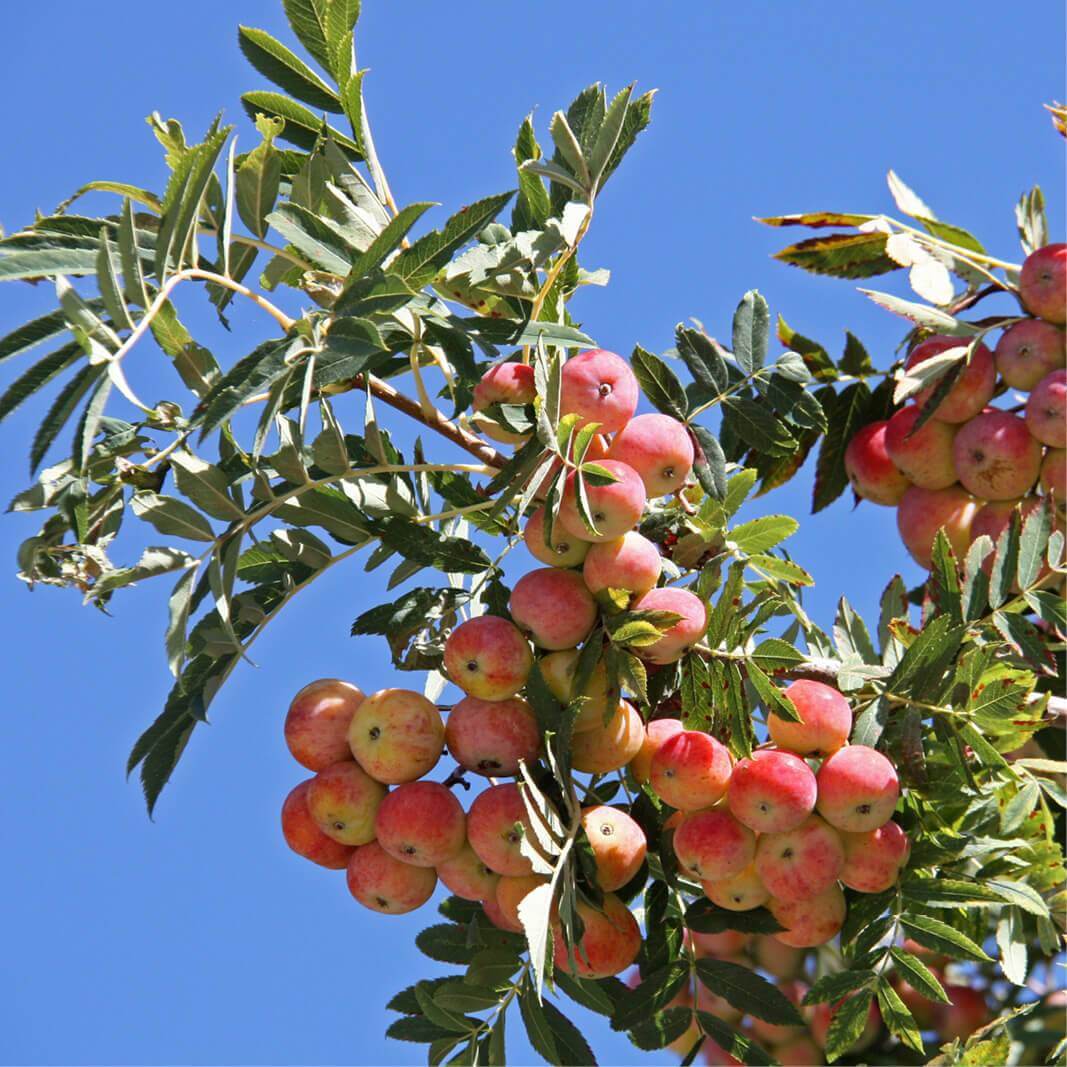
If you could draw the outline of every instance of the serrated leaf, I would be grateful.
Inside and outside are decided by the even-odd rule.
[[[729,418],[733,430],[741,441],[758,451],[774,455],[790,454],[796,448],[796,440],[785,426],[759,402],[740,396],[728,396],[721,403],[724,415]]]
[[[289,242],[325,271],[346,277],[359,251],[347,245],[336,230],[328,225],[313,212],[299,205],[290,202],[280,204],[266,218],[266,222],[285,237]]]
[[[911,986],[928,999],[943,1004],[951,1003],[937,977],[916,955],[894,946],[890,948],[890,953],[899,970]]]
[[[889,1031],[905,1045],[922,1054],[924,1050],[922,1038],[915,1020],[895,989],[884,980],[879,982],[877,996],[882,1019]]]
[[[35,433],[30,452],[30,470],[32,474],[37,469],[55,439],[69,420],[81,400],[90,389],[94,388],[106,373],[105,368],[95,365],[87,365],[71,378],[58,395]]]
[[[139,491],[131,497],[130,506],[135,515],[146,520],[161,533],[203,542],[215,541],[215,535],[208,521],[200,512],[180,499],[148,491]]]
[[[1028,954],[1027,937],[1020,909],[1014,908],[1005,908],[998,920],[996,931],[996,940],[1000,954],[1001,968],[1006,978],[1016,986],[1025,986],[1028,969]]]
[[[415,524],[403,516],[396,515],[375,524],[375,531],[388,546],[396,550],[407,559],[451,573],[478,573],[488,569],[491,564],[489,558],[481,548],[469,541],[441,533],[427,526]]]
[[[897,265],[885,252],[886,234],[878,232],[853,234],[835,234],[810,238],[776,252],[774,258],[813,273],[848,279],[864,278],[882,274],[898,269]]]
[[[738,551],[749,553],[762,553],[777,545],[797,531],[799,523],[788,515],[769,515],[755,519],[737,526],[729,531],[729,539]]]
[[[189,452],[178,451],[169,458],[178,489],[203,511],[215,518],[226,521],[240,520],[245,514],[229,495],[229,482],[222,469],[209,463]]]
[[[265,31],[245,26],[239,26],[238,32],[241,51],[255,69],[294,97],[317,109],[340,113],[342,109],[337,94],[310,68],[288,48]]]
[[[725,999],[735,1008],[765,1021],[779,1025],[801,1025],[801,1020],[796,1008],[780,990],[757,973],[746,967],[724,961],[705,958],[697,961],[696,972],[699,979],[709,990]]]
[[[847,999],[833,1011],[827,1033],[825,1051],[828,1062],[832,1063],[856,1044],[868,1020],[873,991],[868,990],[859,993]]]
[[[613,1029],[623,1031],[632,1029],[652,1015],[666,1008],[689,979],[689,964],[687,960],[674,960],[663,967],[644,977],[636,987],[626,992],[615,1006],[611,1022]]]
[[[702,487],[713,499],[720,500],[724,499],[728,491],[728,484],[726,478],[726,460],[719,439],[703,426],[691,424],[689,428],[693,434],[699,447],[695,457],[694,471]]]
[[[927,948],[954,958],[970,959],[980,962],[989,962],[991,959],[978,944],[965,934],[945,922],[925,915],[904,914],[900,921],[915,941]]]
[[[254,121],[259,114],[284,121],[284,128],[278,136],[308,152],[314,149],[321,135],[325,133],[349,158],[357,161],[362,159],[362,154],[354,141],[323,121],[311,111],[285,95],[269,91],[253,91],[242,94],[241,100],[247,114]]]
[[[178,676],[184,661],[187,627],[196,580],[198,576],[198,568],[191,568],[181,576],[171,593],[168,603],[168,622],[165,639],[168,666],[174,676]]]
[[[46,385],[62,372],[81,360],[84,354],[78,342],[71,342],[40,360],[11,383],[0,398],[0,420],[4,419],[24,401]]]
[[[832,401],[832,411],[828,415],[828,430],[819,451],[816,467],[812,507],[813,513],[820,511],[839,497],[848,484],[844,461],[845,451],[850,440],[861,426],[871,396],[869,388],[862,381],[848,385]]]
[[[663,360],[637,345],[631,356],[631,366],[642,390],[656,409],[681,421],[685,421],[688,411],[688,400],[684,389],[680,382]]]

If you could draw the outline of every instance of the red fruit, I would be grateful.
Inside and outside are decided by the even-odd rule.
[[[1041,444],[1032,436],[1027,420],[1005,411],[990,409],[967,421],[957,433],[953,448],[957,473],[962,486],[976,496],[988,500],[1005,500],[1020,497],[1031,489],[1039,476],[1042,454]],[[1031,404],[1037,395],[1037,390],[1031,396]],[[1066,380],[1067,372],[1060,372]]]
[[[328,869],[340,869],[345,867],[354,849],[327,836],[314,821],[307,807],[307,794],[312,779],[307,779],[293,788],[284,801],[281,814],[282,832],[289,847],[300,856]]]
[[[853,745],[842,749],[824,761],[817,777],[818,791],[817,810],[834,828],[854,833],[869,831],[884,825],[892,816],[899,794],[899,779],[891,761],[874,749],[861,745]]]
[[[725,793],[732,769],[731,758],[727,749],[713,737],[700,731],[681,730],[666,740],[651,759],[650,783],[658,795],[667,803],[680,810],[694,811],[711,806],[719,801]]]
[[[371,777],[355,761],[349,760],[332,765],[320,772],[311,780],[307,793],[307,807],[314,821],[325,834],[343,844],[352,846],[368,844],[375,837],[374,824],[378,808],[388,791],[387,787]]]
[[[783,903],[810,899],[824,892],[836,882],[844,863],[844,848],[838,832],[815,814],[798,827],[788,832],[761,835],[756,849],[755,864],[758,874],[772,896]]]
[[[900,870],[906,865],[910,850],[910,842],[903,830],[894,821],[889,821],[879,828],[861,833],[845,833],[841,834],[845,852],[845,862],[839,876],[843,884],[857,891],[867,893],[878,893],[890,888],[897,880]]]
[[[487,370],[473,390],[473,406],[476,411],[484,411],[494,404],[525,405],[533,402],[536,395],[535,377],[533,367],[517,362],[506,362],[494,366]]]
[[[416,909],[430,899],[436,886],[436,874],[432,869],[415,867],[401,862],[385,852],[376,841],[354,850],[347,867],[347,885],[353,897],[366,907],[384,914],[403,914]]]
[[[676,491],[683,486],[692,468],[694,460],[694,446],[685,425],[670,416],[654,413],[637,416],[615,435],[609,450],[609,457],[624,462],[636,470],[643,482],[649,498],[657,498]]]
[[[932,548],[938,529],[943,527],[958,559],[965,555],[970,543],[970,528],[979,503],[962,487],[954,486],[941,490],[930,490],[912,486],[904,495],[898,508],[897,517],[898,531],[907,550],[921,567],[929,570],[932,559]]]
[[[729,784],[727,796],[730,810],[737,819],[752,830],[762,833],[785,832],[801,824],[814,809],[816,798],[816,778],[806,763],[796,755],[783,751],[763,750],[754,752],[751,758],[741,760],[735,765]]]
[[[697,875],[703,881],[713,881],[731,878],[741,873],[754,860],[756,849],[756,838],[752,831],[742,824],[726,811],[719,808],[694,812],[685,818],[674,834],[673,845],[680,864]]]
[[[596,603],[580,575],[574,571],[548,567],[532,571],[523,576],[514,586],[509,605],[511,615],[520,630],[530,634],[533,640],[539,647],[551,650],[569,649],[580,643],[592,630],[598,615]]]
[[[953,485],[957,479],[953,449],[956,429],[956,425],[930,418],[916,431],[912,430],[922,410],[919,405],[912,404],[898,410],[889,420],[885,435],[885,445],[890,459],[911,483],[927,489],[942,489]]]
[[[618,974],[633,964],[641,947],[641,932],[636,920],[621,899],[614,894],[609,893],[604,896],[600,909],[579,899],[576,909],[585,929],[579,942],[574,948],[576,966],[572,972],[568,951],[558,926],[554,929],[555,965],[558,969],[585,978],[603,978]]]
[[[1027,310],[1048,322],[1063,325],[1067,322],[1067,244],[1060,243],[1045,246],[1032,252],[1024,261],[1020,276],[1020,297]]]
[[[847,742],[852,726],[852,712],[848,702],[838,690],[820,682],[802,679],[792,683],[785,691],[800,716],[800,722],[791,722],[772,712],[768,718],[768,728],[771,739],[779,748],[807,757],[825,756],[834,752]]]
[[[934,417],[942,421],[953,423],[965,422],[983,410],[993,395],[996,383],[996,372],[992,354],[984,344],[979,343],[972,356],[934,412]],[[948,350],[968,346],[968,339],[944,336],[933,336],[912,349],[906,363],[908,369]],[[916,394],[916,402],[923,407],[938,386],[936,382]]]
[[[677,661],[695,644],[702,638],[707,628],[707,613],[703,603],[696,595],[685,589],[663,587],[653,589],[640,598],[632,607],[634,611],[669,611],[682,617],[663,632],[663,636],[652,644],[637,650],[642,659],[658,664],[669,664]]]
[[[996,366],[1006,384],[1011,388],[1029,392],[1046,374],[1064,365],[1065,350],[1065,336],[1063,330],[1049,323],[1036,319],[1024,319],[1014,324],[1005,331],[995,349]]]
[[[449,635],[444,648],[444,668],[449,678],[469,695],[485,700],[503,700],[513,696],[525,685],[533,660],[529,645],[520,631],[508,620],[492,615],[482,615],[464,622]]]
[[[579,427],[591,422],[599,423],[601,432],[614,433],[622,429],[634,414],[639,396],[638,382],[627,363],[618,355],[602,349],[592,349],[571,357],[563,366],[561,376],[561,415],[574,414],[579,416]]]
[[[517,774],[520,760],[530,764],[537,758],[541,740],[535,717],[528,703],[520,697],[492,702],[466,697],[453,706],[445,725],[445,742],[450,752],[460,765],[472,772],[488,776]]]
[[[984,993],[970,986],[948,985],[944,989],[952,1004],[938,1006],[937,1028],[944,1042],[959,1038],[962,1042],[988,1021],[989,1015]]]
[[[547,545],[544,538],[544,528],[545,508],[542,507],[535,512],[527,522],[523,532],[523,539],[530,553],[541,563],[555,567],[571,567],[582,563],[590,548],[589,542],[583,541],[568,534],[558,522],[553,525],[550,541]]]
[[[886,444],[887,421],[883,420],[866,425],[850,439],[845,452],[845,468],[850,482],[857,495],[875,504],[890,506],[896,506],[910,482],[898,469],[889,457]]]
[[[467,836],[472,849],[489,869],[501,875],[514,876],[532,874],[531,861],[521,853],[520,845],[528,824],[525,806],[517,786],[513,784],[501,784],[487,789],[475,798],[467,814]]]
[[[1059,369],[1048,374],[1033,389],[1026,406],[1025,423],[1031,434],[1046,446],[1061,449],[1067,446],[1067,370]]]
[[[629,765],[630,774],[641,784],[648,783],[653,756],[666,741],[684,728],[682,722],[677,719],[666,718],[649,721],[645,726],[646,735],[640,750]]]
[[[773,935],[784,944],[797,948],[814,947],[830,941],[841,930],[847,911],[847,904],[840,888],[836,883],[819,895],[800,901],[785,901],[773,898],[768,902],[768,907],[774,917],[785,929]]]
[[[636,471],[624,463],[611,459],[605,459],[596,464],[615,476],[617,481],[607,484],[597,485],[586,476],[585,483],[589,517],[595,530],[590,529],[583,520],[578,508],[576,484],[577,472],[571,470],[566,479],[558,520],[562,527],[573,537],[593,543],[612,541],[620,537],[637,524],[641,517],[646,501],[644,486]]]
[[[582,825],[590,844],[596,864],[598,885],[604,892],[613,892],[623,887],[635,877],[645,859],[647,848],[645,834],[637,822],[626,811],[603,805],[585,808],[582,813]]]
[[[348,728],[353,715],[364,699],[364,695],[358,687],[338,679],[321,679],[304,686],[293,699],[287,713],[284,729],[285,739],[294,759],[312,771],[320,771],[334,763],[349,759]]]
[[[445,785],[430,781],[418,781],[400,785],[385,797],[378,810],[375,826],[378,843],[389,854],[402,862],[418,867],[430,868],[456,857],[462,850],[466,841],[466,827],[463,809],[455,797]]]

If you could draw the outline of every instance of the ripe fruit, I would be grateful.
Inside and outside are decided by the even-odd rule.
[[[641,931],[635,919],[621,899],[610,892],[604,896],[601,910],[579,899],[576,910],[584,926],[584,932],[578,944],[574,946],[575,966],[572,972],[568,950],[558,926],[553,931],[555,946],[555,967],[583,978],[603,978],[617,974],[633,964],[641,947]]]
[[[375,838],[375,819],[379,806],[389,790],[365,772],[359,764],[351,760],[330,765],[310,780],[306,798],[308,810],[312,818],[323,832],[340,843],[351,846],[367,844]]]
[[[1024,261],[1020,275],[1020,296],[1023,304],[1029,312],[1048,322],[1063,325],[1067,320],[1067,244],[1060,243],[1047,245],[1032,252]]]
[[[689,648],[702,638],[707,627],[707,615],[705,606],[697,596],[685,589],[669,588],[652,589],[631,606],[633,611],[668,611],[681,616],[678,622],[664,630],[663,636],[653,644],[637,649],[642,658],[656,664],[668,664],[678,661]]]
[[[1024,522],[1026,517],[1041,504],[1041,497],[1029,496],[1020,500],[994,501],[986,504],[977,511],[971,526],[972,541],[983,535],[990,537],[995,544],[1009,524],[1016,509],[1021,508],[1021,518]],[[988,573],[991,569],[992,557],[987,557],[983,566]]]
[[[472,405],[475,412],[483,413],[495,404],[523,406],[532,403],[536,395],[536,390],[533,367],[517,362],[506,362],[489,368],[474,389]],[[488,418],[475,419],[478,429],[494,440],[504,443],[518,443],[525,439],[526,435],[514,432]]]
[[[522,934],[523,930],[521,924],[508,918],[501,909],[494,896],[482,901],[482,907],[486,916],[494,926],[500,929]]]
[[[1031,434],[1041,442],[1051,447],[1063,449],[1067,444],[1067,370],[1060,369],[1049,374],[1038,383],[1031,393],[1026,407],[1025,422]]]
[[[775,1046],[806,1034],[806,1028],[801,1024],[795,1025],[771,1023],[754,1016],[750,1023],[753,1034],[761,1044]],[[779,984],[779,991],[798,1009],[808,988],[803,982],[791,981]],[[781,1062],[793,1067],[794,1061],[789,1059]]]
[[[500,876],[489,869],[481,860],[466,841],[463,848],[453,857],[436,865],[436,873],[441,882],[454,894],[468,900],[480,901],[493,896]]]
[[[634,418],[615,435],[607,455],[629,465],[639,474],[649,498],[657,498],[676,491],[683,486],[692,468],[694,460],[694,447],[686,427],[676,419],[662,414],[644,414]]]
[[[1046,494],[1054,494],[1060,504],[1067,500],[1067,452],[1063,449],[1050,449],[1046,453],[1042,463],[1040,478],[1042,488]]]
[[[575,693],[573,684],[579,661],[580,653],[578,649],[566,649],[547,654],[539,662],[539,669],[550,691],[557,700],[566,704],[580,695],[587,697],[573,722],[572,729],[576,733],[601,727],[617,707],[621,694],[617,686],[609,686],[606,666],[602,659],[596,664],[582,693]]]
[[[914,434],[912,430],[921,412],[921,406],[913,404],[900,409],[889,419],[885,435],[885,445],[890,459],[911,483],[927,489],[942,489],[953,485],[957,479],[953,449],[957,426],[930,417]]]
[[[756,850],[756,838],[753,832],[739,822],[726,810],[717,808],[693,812],[686,816],[674,834],[673,846],[680,864],[697,874],[702,881],[730,878],[740,873],[753,861]]]
[[[957,473],[962,486],[976,496],[988,500],[1003,500],[1016,498],[1028,492],[1037,480],[1042,457],[1041,446],[1028,429],[1029,415],[1027,421],[1006,411],[991,409],[973,418],[961,427],[954,441],[954,455]],[[1039,393],[1040,388],[1031,395],[1028,411]]]
[[[643,784],[649,781],[652,759],[664,742],[684,728],[680,720],[667,718],[652,720],[645,725],[645,738],[639,751],[629,765],[630,772],[636,781]]]
[[[521,876],[501,877],[497,883],[494,896],[500,913],[511,927],[523,928],[518,909],[523,899],[531,892],[540,886],[548,883],[548,879],[541,875],[530,874]],[[557,909],[553,904],[553,921]]]
[[[377,840],[384,850],[398,860],[419,867],[433,867],[457,856],[466,842],[466,820],[460,803],[445,785],[430,781],[418,781],[400,785],[385,798],[379,808],[375,825]]]
[[[449,678],[467,694],[485,700],[503,700],[515,695],[525,685],[533,660],[528,643],[516,626],[507,620],[493,615],[482,615],[464,622],[449,635],[444,648],[444,668]]]
[[[604,892],[613,892],[625,886],[639,871],[645,859],[647,848],[645,834],[637,822],[624,811],[603,804],[584,809],[582,813],[582,825],[590,844],[596,864],[598,885]]]
[[[948,984],[944,987],[951,1004],[938,1006],[936,1027],[943,1041],[964,1040],[988,1021],[989,1016],[984,994],[973,987]]]
[[[471,848],[486,866],[498,874],[511,876],[532,874],[532,863],[520,852],[520,843],[528,825],[526,810],[517,786],[513,784],[501,784],[487,789],[475,798],[467,814],[467,835]]]
[[[801,721],[792,723],[772,712],[768,717],[768,728],[771,739],[778,747],[801,756],[820,757],[833,753],[847,742],[852,726],[851,706],[838,690],[821,682],[802,679],[793,683],[784,690],[796,709]]]
[[[706,880],[702,883],[705,894],[711,901],[720,907],[734,911],[745,911],[764,905],[770,896],[755,868],[754,863],[750,863],[741,871],[730,877]]]
[[[811,815],[798,827],[788,832],[761,835],[757,845],[755,861],[756,870],[772,897],[783,902],[806,900],[822,893],[835,884],[844,862],[844,850],[840,836],[835,829],[816,815]]]
[[[786,901],[772,897],[767,906],[774,917],[785,929],[772,935],[785,944],[797,948],[812,947],[823,944],[835,937],[843,925],[847,909],[845,898],[839,886],[835,883],[818,895],[802,900]]]
[[[818,792],[817,811],[835,828],[853,833],[862,833],[883,826],[891,817],[899,795],[899,780],[893,764],[875,749],[861,745],[853,745],[842,749],[824,761],[817,775]]]
[[[995,349],[996,367],[1004,381],[1011,388],[1028,392],[1050,371],[1063,367],[1065,358],[1065,336],[1064,331],[1049,323],[1036,319],[1024,319],[1014,324],[1005,331]]]
[[[622,429],[632,417],[637,406],[639,391],[637,380],[627,363],[618,355],[602,349],[591,349],[573,356],[562,366],[560,415],[575,414],[579,416],[579,427],[591,422],[599,423],[601,432],[614,433]]]
[[[572,737],[571,748],[571,759],[574,770],[584,773],[604,774],[618,769],[630,762],[640,749],[645,737],[644,725],[638,712],[627,701],[620,701],[615,712],[605,724],[599,724]]]
[[[596,532],[589,528],[583,520],[578,509],[576,482],[577,472],[572,470],[566,478],[558,519],[563,528],[574,537],[590,542],[605,542],[617,539],[637,524],[641,517],[646,501],[644,486],[636,472],[628,465],[612,459],[605,459],[597,464],[617,477],[617,481],[607,484],[596,485],[587,476],[585,484],[588,515]]]
[[[284,837],[290,848],[299,855],[321,866],[331,869],[340,869],[345,867],[352,852],[352,848],[337,841],[325,834],[314,821],[307,806],[307,794],[312,779],[307,779],[292,789],[283,803],[281,814],[281,824]]]
[[[820,1050],[810,1037],[800,1035],[789,1040],[775,1045],[773,1049],[773,1054],[776,1060],[783,1064],[788,1064],[792,1067],[805,1067],[810,1064],[814,1067],[820,1067],[824,1062],[824,1058]]]
[[[349,724],[348,739],[352,754],[367,773],[380,782],[394,784],[414,781],[429,772],[440,758],[444,745],[444,725],[437,707],[420,693],[402,689],[386,689],[377,692],[363,702]]]
[[[953,423],[965,422],[983,410],[993,395],[996,383],[996,372],[992,354],[984,344],[979,343],[972,356],[934,412],[934,417],[942,421]],[[965,347],[970,343],[963,337],[933,336],[914,348],[907,359],[906,367],[910,369],[925,361],[950,349]],[[938,381],[916,394],[916,402],[922,407],[937,388]]]
[[[803,950],[789,947],[770,935],[763,935],[755,939],[753,954],[758,967],[775,978],[786,979],[794,978],[802,969],[804,958]]]
[[[739,821],[752,830],[762,833],[785,832],[799,825],[814,810],[816,798],[816,778],[807,764],[797,756],[785,751],[762,750],[754,752],[751,758],[740,760],[735,766],[729,783],[727,796],[730,810]]]
[[[540,749],[540,735],[535,717],[528,703],[519,697],[493,702],[467,697],[454,705],[448,716],[445,728],[445,742],[451,754],[461,766],[473,772],[488,776],[517,774],[520,760],[532,764]]]
[[[336,679],[320,679],[305,686],[294,696],[287,713],[284,728],[285,740],[293,757],[309,770],[320,771],[333,764],[350,758],[348,743],[348,727],[353,715],[364,699],[362,691],[352,684]]]
[[[850,888],[865,893],[876,893],[884,891],[894,884],[910,853],[910,842],[903,830],[894,821],[889,821],[879,828],[861,833],[845,833],[841,835],[845,853],[845,861],[839,876],[841,881]]]
[[[960,485],[941,490],[930,490],[912,486],[902,497],[897,514],[898,531],[905,546],[917,563],[925,569],[930,569],[933,543],[938,529],[943,527],[958,558],[962,558],[970,543],[970,527],[979,503]]]
[[[575,538],[568,534],[558,522],[554,524],[549,544],[545,544],[544,533],[545,508],[541,507],[527,522],[523,534],[524,541],[529,551],[539,561],[552,567],[572,567],[582,563],[590,548],[589,542]]]
[[[873,503],[888,506],[896,506],[910,482],[896,467],[888,454],[886,440],[887,421],[881,420],[865,426],[850,439],[845,452],[845,468],[850,482],[857,495]]]
[[[719,959],[732,959],[743,951],[749,940],[750,935],[737,931],[727,930],[720,933],[711,934],[692,931],[687,931],[687,936],[692,940],[697,956],[707,956]]]
[[[615,540],[591,545],[583,565],[583,578],[589,590],[595,595],[609,589],[623,590],[639,597],[655,587],[661,572],[662,560],[657,546],[636,531],[631,530]]]
[[[708,734],[699,731],[681,730],[663,742],[651,760],[650,783],[657,794],[669,805],[683,811],[694,811],[715,805],[725,793],[731,773],[732,763],[728,750],[719,742]]]
[[[355,849],[347,865],[347,885],[353,897],[367,908],[386,914],[402,914],[415,910],[430,899],[436,886],[437,877],[433,869],[417,867],[401,862],[388,854],[376,841]]]
[[[530,635],[539,647],[552,650],[569,649],[581,642],[591,631],[597,619],[596,603],[577,572],[549,567],[532,571],[523,576],[514,586],[509,605],[510,612],[517,627]]]

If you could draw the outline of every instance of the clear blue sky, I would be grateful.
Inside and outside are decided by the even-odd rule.
[[[1063,149],[1039,104],[1063,93],[1063,7],[1052,0],[1031,0],[1023,17],[1001,2],[753,2],[745,4],[518,3],[367,3],[359,41],[377,140],[399,201],[438,200],[449,209],[512,184],[509,150],[519,119],[533,107],[543,131],[551,112],[592,80],[660,88],[653,125],[607,190],[582,259],[613,270],[612,287],[584,295],[577,312],[604,347],[664,349],[678,320],[694,315],[722,336],[741,292],[755,286],[801,331],[837,346],[849,326],[885,366],[903,330],[845,283],[813,278],[770,261],[782,235],[753,224],[751,216],[812,209],[890,210],[883,175],[892,165],[942,216],[974,230],[998,256],[1018,258],[1012,203],[1036,179],[1050,196],[1053,233],[1063,234]],[[162,650],[165,590],[152,584],[117,598],[111,620],[48,588],[29,594],[12,577],[15,546],[35,529],[32,517],[0,521],[7,714],[0,764],[4,786],[0,1059],[12,1063],[421,1063],[425,1047],[384,1042],[385,1000],[415,976],[433,971],[412,946],[413,934],[435,919],[432,908],[398,920],[375,917],[349,899],[342,878],[295,860],[279,839],[277,807],[299,774],[282,745],[281,722],[291,692],[315,676],[342,675],[370,690],[395,682],[382,646],[347,637],[349,623],[379,591],[354,560],[328,587],[310,591],[256,647],[259,669],[239,668],[148,823],[137,785],[122,778],[129,746],[160,706],[169,683]],[[263,86],[235,46],[238,21],[288,35],[273,0],[188,1],[179,8],[111,0],[104,4],[23,4],[6,17],[0,104],[6,162],[0,182],[0,222],[9,232],[93,177],[163,187],[162,158],[142,119],[154,108],[199,133],[219,107],[243,126],[239,92]],[[895,569],[913,583],[920,576],[897,542],[892,511],[843,501],[805,524],[792,551],[820,580],[809,606],[825,626],[843,588],[865,614]],[[37,404],[2,427],[4,501],[25,485],[24,445],[43,409]],[[225,363],[248,351],[266,325],[256,312],[235,307],[232,339],[206,327]],[[47,291],[0,287],[0,332],[50,305]],[[807,512],[811,471],[748,512]],[[640,1055],[598,1024],[591,1035],[605,1062],[636,1062]],[[516,1019],[510,1030],[514,1062],[529,1062]]]

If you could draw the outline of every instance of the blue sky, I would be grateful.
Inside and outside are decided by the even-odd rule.
[[[1031,0],[1024,15],[992,2],[863,4],[835,2],[504,4],[470,0],[452,6],[368,0],[358,43],[379,148],[399,201],[434,199],[449,209],[512,184],[510,148],[520,118],[533,107],[542,132],[553,110],[593,80],[660,88],[653,124],[604,195],[582,262],[613,269],[612,287],[584,295],[576,312],[599,343],[618,351],[667,348],[676,322],[694,315],[722,337],[743,290],[757,286],[794,327],[837,348],[850,327],[884,367],[902,333],[900,322],[874,308],[847,283],[813,278],[770,261],[782,235],[753,224],[752,216],[812,209],[891,210],[883,176],[891,165],[944,217],[977,232],[995,255],[1019,258],[1011,207],[1035,180],[1047,190],[1053,233],[1063,235],[1063,142],[1053,135],[1040,103],[1063,93],[1063,11],[1053,0]],[[213,726],[199,731],[150,824],[123,767],[129,746],[160,706],[169,683],[162,648],[165,591],[150,584],[116,599],[113,619],[80,609],[74,594],[26,590],[13,579],[14,548],[35,529],[33,518],[5,517],[0,527],[8,711],[0,767],[4,786],[0,1059],[13,1063],[421,1063],[422,1047],[384,1042],[385,1000],[413,978],[433,972],[412,946],[413,935],[435,918],[431,909],[400,919],[377,918],[350,901],[341,878],[295,860],[279,839],[277,808],[300,774],[283,747],[280,725],[291,693],[313,677],[340,674],[370,691],[396,682],[380,644],[347,637],[351,619],[374,601],[382,579],[366,577],[355,560],[323,588],[310,590],[256,646],[258,669],[240,668],[213,708]],[[165,179],[160,151],[142,121],[154,109],[199,133],[220,106],[246,131],[238,94],[262,86],[235,46],[238,21],[286,35],[278,3],[186,0],[177,19],[163,6],[111,0],[105,5],[62,4],[60,34],[55,5],[22,5],[7,17],[0,111],[8,161],[0,180],[0,222],[9,232],[90,178],[116,178],[160,189]],[[920,577],[897,542],[892,511],[842,502],[806,522],[790,547],[820,582],[808,604],[826,626],[842,590],[866,615],[893,572]],[[227,365],[254,345],[268,325],[253,309],[234,308],[234,334],[226,338],[188,293],[182,305]],[[26,484],[23,455],[41,406],[21,411],[4,426],[0,495],[7,500]],[[0,287],[0,333],[49,306],[48,291]],[[748,511],[807,513],[811,471]],[[635,1062],[640,1054],[596,1024],[591,1033],[604,1062]],[[514,1062],[528,1062],[517,1019],[510,1029]],[[147,347],[140,382],[157,382]],[[0,386],[20,368],[2,367]]]

